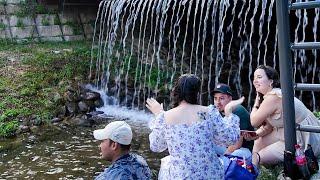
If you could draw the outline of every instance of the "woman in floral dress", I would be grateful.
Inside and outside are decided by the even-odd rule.
[[[184,179],[223,179],[224,175],[224,171],[223,166],[216,154],[214,149],[215,145],[226,146],[234,144],[239,138],[240,131],[239,126],[239,118],[235,115],[231,113],[233,108],[243,102],[244,98],[230,102],[225,108],[226,115],[224,119],[214,105],[204,106],[198,105],[197,101],[201,82],[197,76],[191,74],[187,74],[179,77],[175,84],[171,93],[173,108],[167,111],[163,111],[162,105],[152,98],[147,100],[146,107],[157,117],[150,122],[149,126],[152,131],[149,136],[151,150],[155,152],[162,152],[168,149],[170,155],[162,159],[159,175],[159,179],[173,179],[177,180]]]

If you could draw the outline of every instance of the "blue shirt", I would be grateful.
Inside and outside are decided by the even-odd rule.
[[[97,180],[137,180],[135,179],[143,180],[147,180],[151,179],[151,172],[144,158],[136,154],[130,153],[120,157],[120,158],[113,163],[103,172],[94,179]]]

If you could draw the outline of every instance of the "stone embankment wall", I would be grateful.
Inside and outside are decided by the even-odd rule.
[[[35,2],[31,3],[24,0],[0,0],[0,38],[5,39],[10,39],[20,41],[26,40],[47,41],[71,41],[76,40],[91,39],[93,35],[95,19],[96,17],[97,7],[72,7],[64,8],[62,11],[58,9],[58,5],[48,5],[41,3],[37,3]]]

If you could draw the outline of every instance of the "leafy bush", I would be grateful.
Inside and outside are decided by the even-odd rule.
[[[14,120],[13,121],[7,122],[0,122],[0,136],[4,137],[8,137],[14,135],[14,134],[18,128],[19,126],[18,121]]]
[[[91,43],[86,41],[74,42],[41,42],[37,43],[33,42],[26,43],[4,42],[0,42],[0,52],[4,54],[13,54],[21,59],[20,64],[16,66],[20,73],[10,73],[15,76],[9,76],[7,72],[0,75],[0,97],[3,97],[0,102],[0,137],[6,137],[14,134],[20,122],[29,121],[36,125],[39,125],[47,122],[54,117],[57,107],[61,101],[54,101],[54,94],[58,94],[62,95],[65,91],[67,85],[77,77],[80,81],[86,81],[89,71],[91,52]],[[0,65],[0,73],[6,67]],[[6,63],[5,59],[3,63]]]

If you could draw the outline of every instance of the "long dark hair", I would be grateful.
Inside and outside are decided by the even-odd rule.
[[[256,70],[259,69],[260,69],[264,70],[266,75],[268,79],[273,81],[272,86],[272,88],[280,88],[280,85],[279,74],[276,69],[275,69],[270,66],[265,65],[261,65],[257,67]],[[259,104],[261,104],[263,100],[263,95],[262,93],[258,93],[259,95]]]
[[[201,82],[199,78],[195,75],[191,74],[184,74],[180,76],[175,83],[171,93],[172,103],[172,107],[177,107],[180,103],[180,102],[184,100],[189,103],[192,104],[198,104],[198,98]]]

